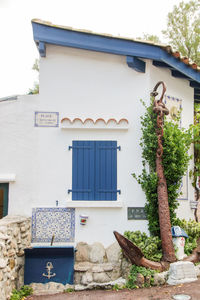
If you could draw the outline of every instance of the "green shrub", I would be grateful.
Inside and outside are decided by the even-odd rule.
[[[197,221],[191,220],[187,221],[184,219],[181,220],[177,218],[174,222],[174,225],[180,226],[181,228],[185,230],[189,237],[185,239],[185,247],[184,249],[186,254],[189,255],[191,254],[195,247],[196,249],[197,245],[197,241],[200,236],[200,223],[196,222]]]
[[[140,248],[146,258],[153,261],[160,261],[162,257],[162,247],[160,238],[158,236],[154,236],[148,237],[146,233],[143,233],[139,231],[124,231],[124,236]],[[200,237],[200,223],[193,220],[186,221],[185,219],[181,219],[175,218],[173,224],[175,226],[179,226],[183,229],[185,230],[189,237],[185,239],[185,254],[189,256],[192,252],[197,246],[197,241]]]
[[[147,233],[142,233],[139,231],[132,232],[130,231],[125,231],[124,234],[124,236],[134,243],[134,244],[140,248],[146,258],[150,260],[156,261],[160,261],[162,256],[162,252],[161,241],[159,237],[149,237],[145,234]]]
[[[27,296],[31,295],[33,293],[33,289],[29,286],[25,285],[19,290],[13,289],[12,294],[10,298],[10,300],[20,300]]]
[[[150,280],[145,282],[144,283],[142,287],[147,287],[151,286],[154,282],[154,275],[157,271],[147,268],[143,267],[135,266],[137,265],[132,265],[130,271],[130,272],[127,283],[126,282],[126,287],[130,289],[134,289],[140,287],[137,284],[137,274],[139,273],[143,275],[145,279],[148,277],[150,278]]]
[[[117,284],[114,284],[112,288],[113,291],[118,291],[123,289],[127,287],[125,285],[123,286],[122,287]]]

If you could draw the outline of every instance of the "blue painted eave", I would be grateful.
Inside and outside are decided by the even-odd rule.
[[[95,34],[87,32],[84,32],[67,29],[62,28],[51,25],[43,24],[36,22],[32,21],[34,39],[36,43],[41,56],[46,57],[46,51],[45,44],[50,44],[63,46],[94,51],[126,56],[145,59],[150,59],[155,61],[162,62],[171,69],[175,70],[184,75],[191,82],[195,82],[199,87],[200,83],[200,73],[184,63],[170,54],[160,46],[150,44],[143,42],[139,42],[126,39]],[[141,61],[137,61],[137,67],[141,72],[143,69]],[[135,68],[135,61],[134,66]]]

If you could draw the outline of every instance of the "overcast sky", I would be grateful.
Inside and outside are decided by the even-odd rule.
[[[39,57],[33,38],[32,32],[31,19],[37,18],[51,22],[55,24],[70,26],[80,29],[89,29],[101,33],[110,33],[116,35],[127,36],[135,38],[141,36],[145,33],[158,35],[162,41],[165,41],[161,33],[162,30],[166,28],[167,14],[172,10],[174,5],[178,5],[182,0],[80,0],[0,0],[0,97],[16,94],[23,94],[27,93],[29,88],[33,87],[33,84],[37,76],[36,72],[31,70],[35,59]]]

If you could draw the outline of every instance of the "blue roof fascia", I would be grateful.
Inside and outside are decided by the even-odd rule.
[[[97,35],[83,32],[79,32],[50,26],[36,23],[32,22],[34,39],[36,43],[42,42],[51,44],[71,47],[83,49],[109,53],[127,56],[134,56],[144,58],[155,59],[159,60],[162,51],[159,47],[155,46],[118,38]]]
[[[175,69],[191,79],[199,83],[200,83],[200,72],[197,71],[192,69],[191,67],[181,61],[169,54],[165,51],[162,52],[164,52],[161,60],[166,63],[171,67],[174,69]]]
[[[159,46],[123,39],[113,37],[105,36],[83,32],[70,30],[39,23],[32,21],[34,39],[37,45],[40,45],[40,43],[44,43],[70,47],[101,52],[109,53],[126,56],[131,56],[139,58],[149,59],[166,63],[170,69],[172,68],[182,73],[192,81],[197,81],[195,82],[200,83],[200,72],[198,72],[171,55],[166,51]],[[45,48],[41,55],[45,56],[46,54]]]

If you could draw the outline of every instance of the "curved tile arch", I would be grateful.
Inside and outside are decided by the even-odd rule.
[[[105,119],[101,118],[96,119],[96,121],[93,120],[95,119],[90,118],[86,118],[84,121],[80,118],[75,118],[72,120],[71,120],[68,118],[63,118],[61,121],[61,128],[66,129],[128,129],[129,125],[129,123],[127,119],[123,118],[118,121],[114,118],[110,118],[106,123]]]
[[[124,119],[120,119],[118,122],[118,124],[122,124],[123,123],[128,125],[129,123],[127,119],[123,118]]]
[[[95,122],[95,124],[102,122],[105,124],[106,124],[106,121],[102,118],[98,118]]]

